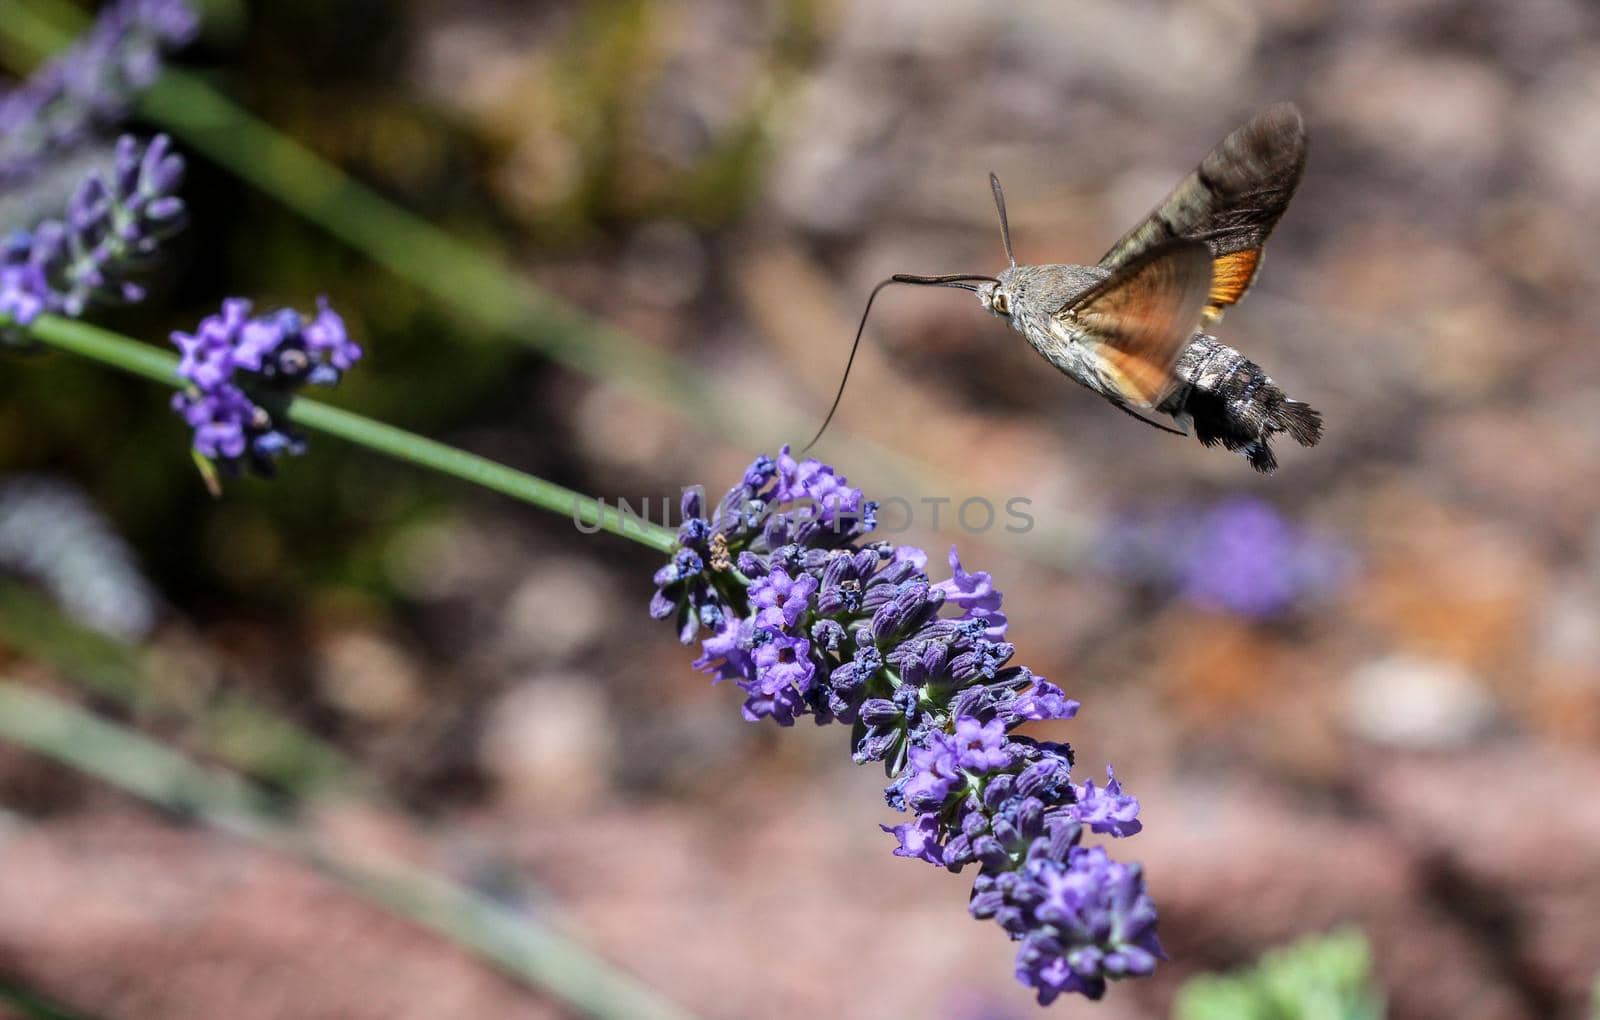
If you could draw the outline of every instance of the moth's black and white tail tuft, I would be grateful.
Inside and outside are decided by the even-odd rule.
[[[1258,472],[1271,473],[1278,465],[1270,444],[1273,437],[1285,433],[1302,446],[1316,446],[1322,435],[1322,416],[1305,403],[1288,398],[1255,363],[1207,334],[1197,335],[1179,359],[1174,372],[1185,384],[1164,401],[1159,409],[1185,424],[1191,424],[1196,437],[1207,447],[1219,445],[1242,454]]]

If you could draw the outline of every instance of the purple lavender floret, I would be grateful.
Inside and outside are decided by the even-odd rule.
[[[1142,823],[1137,819],[1140,808],[1137,798],[1123,793],[1120,784],[1115,778],[1113,770],[1108,765],[1106,786],[1098,791],[1092,779],[1086,781],[1076,792],[1076,800],[1071,813],[1094,832],[1110,834],[1119,837],[1132,835],[1142,830]]]
[[[64,220],[47,220],[26,231],[15,231],[0,247],[0,312],[15,326],[27,326],[44,312],[80,317],[91,302],[110,304],[139,302],[145,294],[134,278],[150,264],[162,244],[183,226],[185,206],[175,193],[183,178],[184,164],[163,134],[145,145],[128,135],[119,140],[110,172],[92,171],[72,194]]]
[[[172,339],[181,353],[178,374],[190,384],[173,397],[172,406],[194,430],[193,450],[236,474],[243,466],[270,477],[275,459],[285,454],[297,455],[305,451],[305,441],[272,411],[305,384],[332,386],[361,358],[361,348],[350,339],[342,319],[319,297],[317,313],[309,318],[289,308],[253,317],[251,303],[242,297],[224,300],[220,312],[204,319],[194,333],[173,332]]]
[[[93,26],[67,50],[35,73],[26,83],[0,94],[0,189],[9,191],[61,156],[125,120],[135,95],[152,84],[160,73],[162,53],[184,46],[196,36],[200,21],[191,6],[183,0],[118,0],[104,7]]]
[[[895,836],[900,846],[893,850],[894,855],[923,860],[936,865],[943,865],[943,848],[939,841],[940,827],[938,815],[934,813],[919,814],[914,821],[891,826],[880,825],[880,829]]]
[[[695,490],[685,495],[677,549],[657,575],[651,615],[674,620],[685,644],[708,630],[694,667],[744,690],[743,716],[790,726],[803,716],[851,725],[853,760],[882,762],[890,778],[885,800],[912,820],[882,829],[896,838],[893,853],[958,872],[970,864],[980,868],[971,912],[996,919],[1019,944],[1016,975],[1046,1002],[1067,991],[1098,998],[1109,979],[1148,974],[1161,953],[1139,870],[1079,844],[1086,831],[1119,838],[1139,832],[1139,804],[1109,772],[1106,786],[1072,782],[1072,748],[1022,735],[1015,730],[1029,722],[1072,718],[1080,708],[1060,688],[1012,661],[1002,594],[986,572],[965,570],[954,548],[948,554],[952,577],[936,582],[927,574],[928,555],[920,549],[868,541],[875,507],[831,468],[813,460],[796,460],[785,447],[776,459],[761,457],[714,508]]]

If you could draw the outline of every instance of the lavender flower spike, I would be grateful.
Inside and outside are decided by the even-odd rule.
[[[91,302],[132,303],[142,299],[144,292],[133,278],[150,264],[163,242],[182,227],[186,207],[175,193],[183,178],[183,158],[172,152],[170,140],[162,134],[144,146],[130,135],[120,138],[109,175],[93,170],[74,191],[63,221],[46,220],[29,231],[16,231],[0,245],[0,313],[16,325],[26,326],[44,312],[80,317]]]
[[[135,94],[153,83],[160,71],[162,52],[178,48],[192,40],[199,28],[198,16],[186,0],[116,0],[105,7],[93,26],[70,48],[39,70],[24,84],[0,95],[0,190],[11,190],[60,156],[123,121]]]
[[[994,919],[1019,945],[1014,972],[1045,1004],[1067,991],[1098,999],[1112,979],[1147,975],[1162,954],[1139,866],[1116,863],[1099,847],[1080,846],[1086,832],[1121,838],[1140,831],[1139,804],[1109,772],[1106,787],[1072,782],[1072,748],[1020,735],[1016,729],[1032,721],[1072,718],[1080,706],[1058,687],[1011,660],[1002,594],[986,572],[966,570],[952,548],[949,580],[932,581],[925,551],[867,540],[877,507],[825,464],[795,460],[785,447],[776,459],[760,457],[721,502],[710,509],[696,492],[685,498],[677,550],[657,575],[651,615],[674,619],[686,644],[708,628],[695,668],[735,682],[745,693],[744,716],[789,726],[802,716],[851,724],[853,760],[883,762],[891,781],[884,792],[891,808],[912,813],[914,820],[881,828],[895,839],[893,853],[958,872],[971,863],[980,868],[968,910],[979,919]]]
[[[240,298],[224,300],[220,313],[205,318],[193,334],[174,332],[171,338],[182,354],[177,372],[190,384],[173,398],[173,407],[194,430],[193,448],[201,457],[218,462],[235,475],[243,466],[270,477],[277,456],[304,453],[305,441],[272,412],[304,384],[333,386],[362,355],[362,349],[350,340],[344,322],[321,297],[317,314],[309,319],[289,308],[252,318],[250,301]]]

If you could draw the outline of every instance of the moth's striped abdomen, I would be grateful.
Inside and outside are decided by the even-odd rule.
[[[1321,439],[1322,416],[1307,404],[1288,398],[1259,366],[1234,349],[1205,334],[1198,334],[1180,357],[1173,371],[1183,384],[1158,408],[1185,425],[1191,425],[1197,438],[1206,446],[1220,445],[1244,455],[1256,470],[1269,474],[1278,464],[1269,443],[1274,435],[1287,434],[1302,446],[1314,446]]]

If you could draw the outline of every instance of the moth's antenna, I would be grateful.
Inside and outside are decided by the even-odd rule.
[[[845,370],[834,399],[825,419],[815,435],[801,451],[802,455],[818,442],[826,430],[839,406],[855,359],[874,300],[882,289],[893,284],[952,287],[976,292],[980,283],[997,283],[996,278],[974,274],[953,274],[938,276],[917,276],[905,274],[897,274],[879,283],[872,289],[855,336]]]
[[[990,177],[991,187],[999,216],[1004,246],[1009,262],[1013,268],[1017,265],[1010,236],[1005,203],[1002,187],[996,175],[992,171]]]

